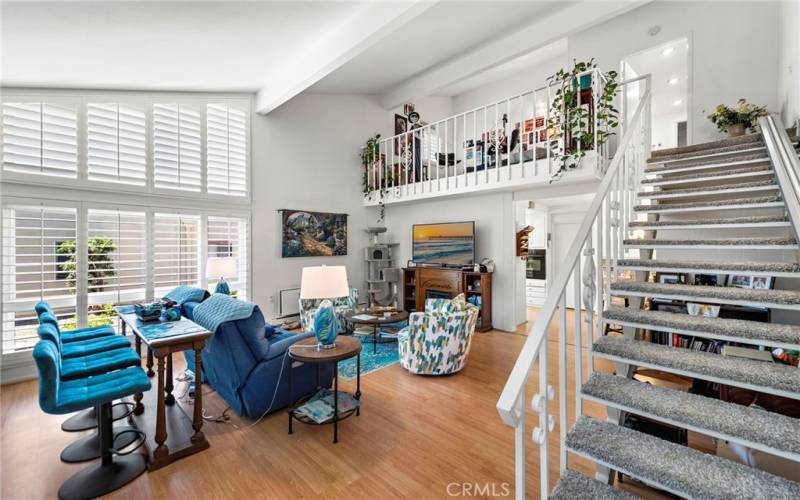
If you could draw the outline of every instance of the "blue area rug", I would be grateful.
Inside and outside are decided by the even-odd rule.
[[[399,356],[397,342],[384,339],[382,343],[380,338],[377,347],[377,353],[373,354],[372,336],[365,336],[355,335],[352,337],[358,339],[362,342],[361,361],[361,376],[395,364],[399,363]],[[355,357],[340,361],[338,367],[339,375],[342,379],[349,380],[356,378],[357,367],[356,358]]]

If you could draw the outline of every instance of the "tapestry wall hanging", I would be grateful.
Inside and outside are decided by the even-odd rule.
[[[282,209],[282,257],[338,256],[347,254],[347,214],[340,214]]]

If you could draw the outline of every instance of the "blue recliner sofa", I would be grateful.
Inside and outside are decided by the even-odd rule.
[[[245,304],[253,307],[248,317],[223,322],[217,326],[202,352],[204,381],[210,384],[238,415],[259,419],[267,411],[271,413],[284,408],[300,398],[312,395],[317,389],[317,365],[303,365],[295,368],[291,368],[291,359],[286,352],[292,344],[313,335],[309,333],[296,335],[265,323],[263,315],[258,306],[225,296],[213,295],[206,307],[218,304],[240,307]],[[319,387],[331,387],[333,377],[333,365],[320,366]],[[187,363],[191,370],[195,371],[193,356],[189,356],[187,351]],[[289,394],[289,372],[292,369],[292,395]]]

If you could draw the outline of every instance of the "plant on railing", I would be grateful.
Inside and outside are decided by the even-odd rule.
[[[366,196],[371,192],[372,188],[369,179],[369,168],[374,165],[380,156],[379,149],[379,144],[380,134],[376,134],[372,137],[368,138],[364,146],[360,152],[360,159],[364,168],[362,182],[362,193]]]
[[[374,190],[377,194],[379,207],[379,217],[378,222],[384,221],[385,213],[385,196],[388,194],[389,186],[393,184],[392,172],[384,169],[384,175],[378,177],[378,170],[385,167],[385,156],[380,154],[380,134],[376,134],[366,140],[365,146],[361,149],[360,156],[363,167],[364,167],[362,179],[362,194],[366,196],[370,195]],[[372,170],[373,176],[372,183],[370,180],[370,170]]]
[[[707,118],[722,132],[726,132],[732,137],[744,135],[746,130],[754,130],[759,117],[767,116],[768,112],[765,106],[758,106],[749,102],[748,104],[744,98],[738,100],[736,108],[732,108],[720,103]]]
[[[593,58],[585,62],[574,61],[573,67],[567,70],[562,69],[548,78],[548,84],[557,86],[551,105],[548,127],[549,144],[554,159],[560,162],[559,170],[551,177],[551,182],[557,180],[568,170],[577,167],[587,151],[595,148],[595,137],[598,150],[605,144],[619,124],[618,111],[613,104],[618,89],[617,72],[612,70],[604,73],[599,96],[593,96],[597,101],[597,116],[592,119],[593,111],[590,100],[581,95],[582,90],[592,89],[592,80],[594,73],[582,74],[598,67]]]

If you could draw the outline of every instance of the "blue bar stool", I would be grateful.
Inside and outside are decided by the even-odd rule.
[[[131,453],[145,442],[145,434],[135,429],[126,432],[138,435],[139,443],[129,452],[121,453],[113,449],[113,422],[111,416],[111,404],[116,399],[147,391],[151,388],[150,381],[140,367],[131,367],[95,376],[65,381],[61,380],[61,357],[56,344],[49,340],[40,340],[32,351],[39,373],[39,403],[42,410],[49,414],[65,414],[91,407],[97,407],[100,435],[100,462],[86,467],[65,481],[59,489],[59,498],[63,500],[73,500],[99,497],[120,488],[142,474],[146,468],[146,457],[139,453]]]
[[[120,336],[101,337],[62,345],[57,329],[51,323],[41,323],[37,331],[40,339],[52,342],[59,351],[60,373],[61,381],[96,375],[128,367],[140,365],[139,357],[130,347],[130,341]],[[61,460],[67,463],[76,463],[97,459],[100,455],[100,434],[94,433],[70,444],[61,452]],[[113,444],[115,449],[120,450],[125,448],[135,441],[135,436],[129,433],[119,433]],[[121,407],[125,411],[117,419],[127,417],[133,410],[133,403],[123,402],[111,406],[115,408]],[[94,419],[94,425],[88,428],[97,427],[99,422],[97,413],[93,408],[80,413]],[[100,348],[110,346],[107,350],[97,352]],[[128,426],[117,430],[130,430]],[[107,359],[102,359],[104,355],[108,355]],[[80,355],[86,351],[90,354]]]

